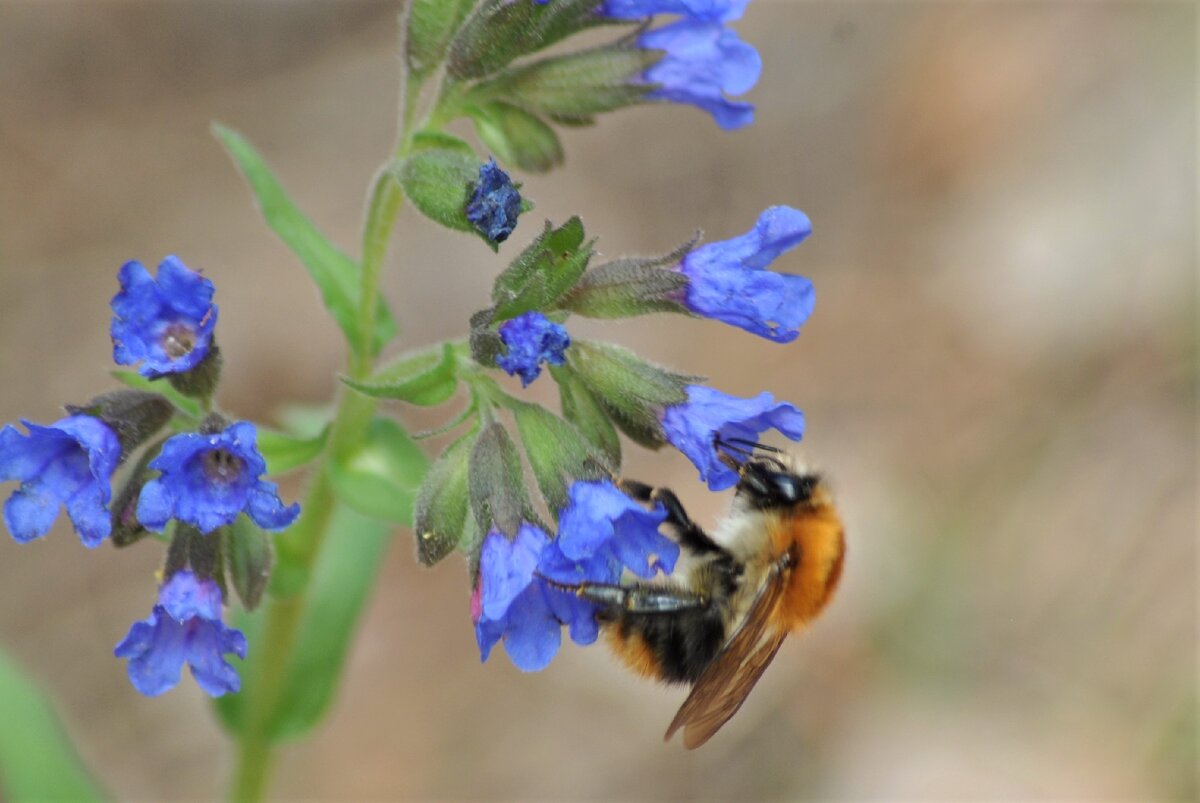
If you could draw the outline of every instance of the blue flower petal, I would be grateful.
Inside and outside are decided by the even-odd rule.
[[[119,643],[113,652],[116,657],[129,659],[127,674],[136,690],[146,696],[157,696],[177,686],[185,658],[185,629],[167,615],[162,609],[156,606],[151,617],[132,626],[126,638]]]
[[[222,656],[231,652],[244,660],[246,653],[246,641],[242,632],[227,628],[219,621],[202,621],[196,624],[188,645],[187,660],[194,678],[203,691],[213,697],[219,697],[226,693],[237,693],[240,689],[240,678],[235,669]]]
[[[614,19],[638,19],[659,14],[679,14],[696,20],[717,21],[732,21],[740,18],[750,0],[607,0],[601,10],[601,15]]]
[[[737,473],[721,461],[714,442],[716,438],[756,441],[760,433],[769,429],[776,429],[792,440],[800,440],[804,430],[804,414],[790,403],[776,402],[769,392],[747,399],[737,398],[703,386],[689,386],[688,402],[665,409],[662,422],[667,439],[697,466],[701,479],[707,482],[710,489],[716,491],[731,487],[737,483]]]
[[[297,502],[285,507],[278,495],[277,485],[267,481],[259,481],[249,493],[246,511],[253,521],[265,530],[276,531],[284,529],[291,525],[299,515],[300,507]]]
[[[529,586],[512,603],[509,609],[509,622],[520,622],[520,627],[509,626],[504,637],[505,650],[515,666],[526,672],[540,671],[548,665],[556,654],[561,644],[561,626],[548,605],[539,584]]]
[[[712,114],[719,127],[726,130],[739,128],[753,123],[754,108],[751,104],[728,101],[724,95],[740,95],[752,88],[761,74],[762,62],[757,50],[739,39],[735,32],[719,23],[685,19],[678,22],[642,33],[638,40],[639,46],[645,49],[666,51],[664,57],[642,74],[643,81],[660,85],[648,94],[649,98],[694,105]]]
[[[175,620],[181,622],[197,617],[213,620],[221,618],[222,593],[214,581],[200,581],[191,571],[178,571],[159,590],[158,604]]]
[[[480,559],[480,577],[482,612],[487,619],[498,620],[504,617],[513,601],[532,583],[539,556],[551,539],[536,526],[523,523],[515,539],[511,541],[499,532],[492,532],[484,541]]]
[[[48,534],[59,512],[59,500],[42,485],[30,485],[19,489],[12,494],[5,504],[4,515],[6,525],[15,540],[21,543],[25,543]]]

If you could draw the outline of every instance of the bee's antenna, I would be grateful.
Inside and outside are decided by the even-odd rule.
[[[735,444],[749,448],[748,453],[755,451],[765,451],[778,454],[784,452],[781,449],[762,443],[740,438],[729,438],[722,441],[719,439],[718,443]]]

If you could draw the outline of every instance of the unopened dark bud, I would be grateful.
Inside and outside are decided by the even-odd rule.
[[[111,506],[112,522],[111,537],[115,547],[123,547],[137,542],[149,533],[136,516],[137,504],[142,489],[154,472],[147,467],[161,449],[162,441],[158,441],[146,449],[125,476],[122,484]]]
[[[227,598],[227,591],[223,553],[223,547],[227,534],[228,527],[221,527],[207,534],[184,522],[176,522],[163,573],[164,583],[177,572],[187,569],[193,572],[198,578],[213,580],[219,586],[223,598]]]

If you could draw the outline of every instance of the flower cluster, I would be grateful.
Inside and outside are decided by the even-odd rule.
[[[524,671],[539,671],[555,656],[561,643],[561,626],[566,625],[572,641],[583,646],[594,642],[598,635],[595,605],[580,598],[568,588],[588,584],[610,585],[618,582],[624,569],[646,579],[673,570],[680,548],[657,531],[667,514],[659,504],[649,511],[629,498],[608,481],[576,482],[571,488],[568,506],[560,513],[558,538],[552,540],[540,527],[523,522],[513,540],[498,532],[491,533],[482,544],[478,582],[471,604],[481,656],[485,661],[494,645],[502,639],[512,663]]]
[[[245,657],[245,637],[221,623],[224,577],[221,544],[228,526],[243,512],[261,528],[275,531],[289,526],[299,514],[299,505],[283,506],[275,485],[261,478],[267,466],[256,445],[256,426],[248,422],[230,423],[214,412],[201,419],[196,408],[177,408],[171,398],[140,389],[106,393],[83,405],[67,407],[71,415],[47,426],[25,422],[27,436],[9,425],[0,430],[0,479],[21,483],[4,506],[5,524],[16,541],[26,542],[46,535],[63,506],[85,546],[96,548],[111,535],[120,547],[149,531],[161,533],[171,528],[172,554],[151,618],[135,624],[116,650],[116,656],[129,659],[128,672],[133,685],[144,694],[155,696],[174,686],[186,661],[202,689],[213,696],[238,690],[238,675],[222,656],[228,652]],[[179,393],[190,392],[207,409],[216,383],[213,336],[217,313],[211,282],[172,255],[163,260],[155,278],[138,262],[125,263],[119,273],[120,290],[112,301],[113,358],[121,365],[141,363],[140,374],[149,379],[167,378]],[[131,464],[114,504],[113,478],[120,464]],[[173,418],[180,433],[149,442]]]

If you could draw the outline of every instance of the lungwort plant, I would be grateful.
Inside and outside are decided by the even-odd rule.
[[[550,582],[616,582],[627,572],[646,579],[672,571],[679,548],[659,532],[664,507],[632,501],[616,484],[626,444],[679,449],[713,492],[731,487],[737,476],[716,454],[716,438],[750,438],[771,429],[798,440],[805,424],[800,410],[765,393],[740,399],[611,343],[572,336],[573,316],[610,320],[659,313],[708,318],[783,344],[793,340],[813,309],[813,286],[803,277],[771,270],[772,263],[811,232],[807,217],[789,206],[770,206],[739,236],[724,242],[664,244],[664,255],[603,261],[578,216],[535,221],[514,175],[549,171],[565,159],[558,131],[624,107],[668,103],[692,104],[729,131],[752,124],[754,107],[731,98],[750,90],[762,69],[759,55],[732,29],[749,0],[411,0],[403,15],[403,85],[397,141],[372,181],[359,254],[339,251],[293,203],[261,155],[233,129],[214,124],[213,132],[248,182],[260,212],[307,272],[346,340],[343,386],[328,421],[304,432],[269,430],[220,407],[222,361],[236,358],[237,343],[219,343],[219,266],[190,264],[186,255],[162,257],[154,272],[135,260],[119,268],[111,302],[114,378],[124,386],[68,406],[61,420],[0,430],[0,479],[16,483],[3,509],[6,528],[20,542],[47,536],[62,508],[85,548],[163,545],[163,570],[114,655],[126,662],[133,690],[154,697],[178,686],[185,665],[237,747],[233,799],[261,799],[277,746],[310,732],[330,706],[354,629],[376,579],[381,554],[396,532],[412,532],[418,561],[429,567],[456,552],[466,557],[463,628],[473,627],[484,660],[498,643],[523,671],[546,667],[566,634],[579,645],[597,639],[596,608]],[[517,227],[539,229],[524,251],[500,260],[491,295],[464,325],[462,338],[404,352],[394,343],[398,325],[379,289],[397,216],[408,206],[446,228],[474,237],[496,254]],[[404,419],[412,406],[438,410],[451,443],[438,454],[427,454]],[[524,399],[504,375],[557,384],[557,411]],[[270,477],[302,468],[308,473],[300,500],[283,498]],[[472,123],[478,146],[446,131],[461,118]],[[588,46],[572,50],[570,41],[586,31]]]

